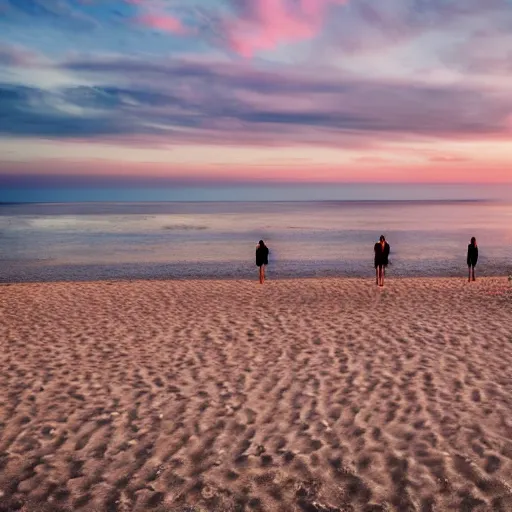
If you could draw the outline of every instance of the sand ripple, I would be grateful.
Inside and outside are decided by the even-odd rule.
[[[0,379],[0,510],[97,511],[344,511],[512,511],[512,296],[505,279],[491,278],[469,284],[457,279],[391,279],[383,290],[364,280],[324,279],[269,282],[264,286],[245,281],[138,282],[63,284],[20,284],[0,287],[0,352],[3,358]]]

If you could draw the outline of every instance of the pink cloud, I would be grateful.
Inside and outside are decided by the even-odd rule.
[[[367,164],[371,165],[386,164],[392,163],[389,159],[376,156],[362,156],[353,159],[353,162],[363,164]]]
[[[449,166],[428,165],[420,164],[400,166],[383,164],[370,167],[358,164],[340,166],[314,163],[299,165],[295,162],[265,163],[244,163],[228,165],[224,163],[194,164],[151,162],[150,158],[145,162],[117,161],[105,159],[79,159],[71,160],[60,158],[38,158],[29,161],[21,162],[7,162],[0,160],[0,177],[18,179],[28,176],[50,177],[55,176],[92,179],[96,177],[111,178],[131,178],[150,179],[159,178],[195,181],[262,182],[336,182],[439,183],[461,183],[492,184],[511,183],[510,170],[506,162],[490,165],[485,173],[481,173],[481,164],[455,169]]]
[[[446,163],[455,163],[468,162],[469,160],[468,158],[463,156],[445,155],[436,155],[429,158],[430,163],[431,162]]]
[[[332,5],[345,3],[349,0],[301,0],[293,9],[286,0],[253,0],[252,7],[248,18],[229,22],[226,26],[230,48],[241,55],[250,58],[255,52],[272,49],[283,43],[296,42],[313,38],[320,32],[327,13],[327,9]]]
[[[0,65],[3,65],[15,67],[32,67],[42,63],[44,59],[39,55],[32,51],[30,51],[18,46],[5,45],[0,43]]]
[[[506,122],[506,126],[509,131],[512,132],[512,112],[507,118]]]
[[[180,20],[172,16],[166,15],[158,15],[148,14],[138,17],[137,20],[138,22],[144,25],[158,30],[171,32],[178,33],[184,32],[185,29]]]

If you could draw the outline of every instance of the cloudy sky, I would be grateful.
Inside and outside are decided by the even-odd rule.
[[[512,0],[6,0],[0,0],[0,175],[166,176],[182,179],[213,180],[479,182],[512,181]]]

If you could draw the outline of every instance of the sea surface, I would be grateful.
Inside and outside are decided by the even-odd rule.
[[[480,250],[478,275],[507,275],[512,273],[512,202],[500,200],[367,200],[228,202],[136,202],[0,204],[0,282],[160,278],[257,278],[254,253],[258,239],[264,239],[270,249],[269,278],[324,276],[373,277],[373,245],[383,233],[391,246],[389,276],[466,276],[466,247],[471,236],[476,236]]]

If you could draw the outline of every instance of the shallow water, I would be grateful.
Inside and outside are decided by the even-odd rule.
[[[489,201],[325,201],[315,202],[85,203],[0,205],[0,282],[140,278],[246,278],[255,276],[254,251],[259,238],[265,239],[271,250],[268,277],[319,276],[373,276],[373,245],[382,232],[392,247],[388,274],[392,276],[439,275],[466,275],[465,254],[470,237],[476,235],[480,249],[478,272],[482,275],[506,275],[512,270],[509,248],[512,244],[512,203]]]

